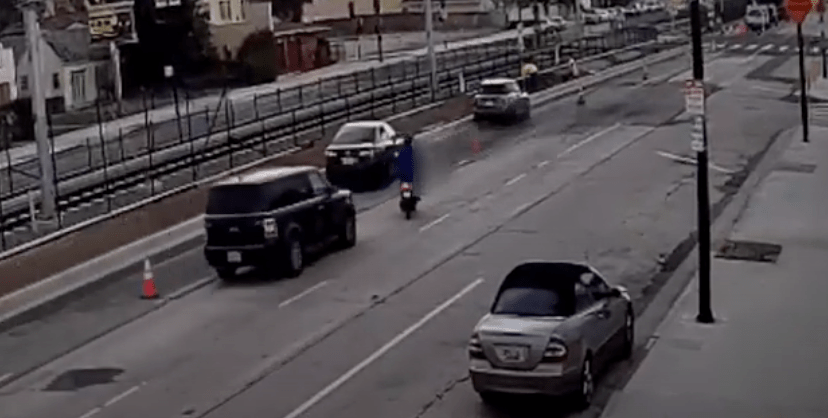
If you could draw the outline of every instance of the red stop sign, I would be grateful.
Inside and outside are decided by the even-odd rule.
[[[813,3],[809,0],[785,0],[785,8],[788,14],[793,21],[797,23],[802,23],[813,8]]]

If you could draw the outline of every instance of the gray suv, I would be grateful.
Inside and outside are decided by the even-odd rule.
[[[531,118],[531,105],[529,96],[526,92],[522,90],[517,81],[507,78],[498,78],[494,79],[487,79],[481,82],[479,90],[474,98],[474,119],[477,120],[499,118],[507,118],[513,120],[523,120]]]

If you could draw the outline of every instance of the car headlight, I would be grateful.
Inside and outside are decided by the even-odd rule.
[[[553,361],[551,362],[559,361],[565,358],[568,354],[568,350],[564,342],[560,340],[556,339],[551,339],[547,345],[544,351],[543,356],[543,361]]]
[[[326,157],[336,157],[336,153],[335,152],[326,150],[324,154],[325,154]]]
[[[373,157],[375,153],[375,151],[373,150],[364,150],[359,152],[359,156],[364,157]]]
[[[470,358],[482,359],[484,356],[481,343],[480,342],[479,336],[476,332],[471,336],[468,347],[468,351]]]

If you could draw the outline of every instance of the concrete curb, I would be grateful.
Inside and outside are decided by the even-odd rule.
[[[659,330],[674,309],[674,305],[680,298],[693,284],[693,278],[697,275],[698,243],[673,273],[642,313],[637,317],[635,334],[637,350],[646,351],[645,345],[653,337],[658,338]],[[781,155],[796,136],[788,130],[777,136],[764,155],[716,220],[711,226],[711,248],[716,248],[729,236],[745,209],[752,195],[762,182],[774,168]],[[618,401],[615,393],[623,391],[623,387],[614,391],[603,411],[611,410]],[[647,355],[637,360],[637,364],[630,375],[634,375],[637,368]],[[798,132],[798,128],[794,128],[793,132]]]
[[[203,217],[199,216],[168,229],[134,242],[0,298],[0,310],[13,303],[14,298],[25,298],[26,293],[44,293],[40,289],[49,289],[44,296],[33,296],[30,301],[19,303],[10,312],[0,315],[0,331],[19,325],[47,312],[71,297],[109,283],[128,272],[135,271],[143,260],[149,258],[156,264],[173,254],[198,247],[203,239],[202,223]],[[578,79],[585,87],[593,87],[614,78],[620,77],[638,69],[646,58],[650,64],[668,60],[683,53],[683,47],[678,47],[610,68],[604,72],[573,80],[550,89],[532,94],[539,105],[577,93],[579,86]],[[282,156],[284,152],[227,171],[155,197],[150,203],[236,173],[245,171]],[[471,122],[473,116],[469,115],[435,128],[426,133],[432,134],[451,129],[456,129],[463,124]],[[433,108],[443,104],[438,102],[392,116],[386,120],[391,121]],[[183,289],[169,300],[177,299],[207,284],[212,280],[205,283],[198,282]],[[136,210],[141,206],[124,208],[109,215],[106,219],[130,210]],[[72,232],[83,228],[72,228],[67,231]],[[65,282],[73,283],[66,287]]]

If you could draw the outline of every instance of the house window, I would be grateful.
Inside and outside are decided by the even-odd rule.
[[[219,5],[220,21],[227,21],[231,20],[231,5],[230,0],[219,0]]]
[[[240,12],[241,20],[244,21],[246,20],[246,5],[245,0],[240,0],[239,5],[240,3]]]
[[[61,88],[60,78],[60,74],[55,72],[52,76],[52,83],[53,89],[57,90]]]
[[[20,89],[23,91],[28,91],[28,78],[26,75],[22,75],[20,78]]]

